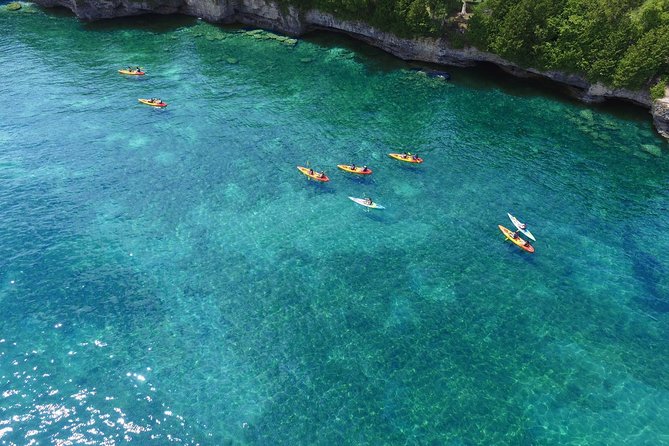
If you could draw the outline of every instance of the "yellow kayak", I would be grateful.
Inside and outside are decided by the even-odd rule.
[[[338,168],[347,172],[364,175],[368,175],[372,173],[372,170],[368,168],[366,170],[362,167],[355,167],[355,169],[352,169],[350,165],[337,165]]]
[[[155,102],[149,99],[144,99],[140,98],[137,100],[141,103],[155,107],[166,107],[168,103],[164,103],[161,99],[159,102]]]
[[[328,182],[329,178],[325,175],[321,176],[320,173],[308,168],[301,166],[297,166],[297,169],[302,173],[308,177],[315,180],[322,182]]]
[[[410,163],[422,163],[423,159],[411,154],[405,153],[399,154],[401,153],[389,153],[388,155],[393,158],[402,161]]]
[[[121,74],[130,75],[134,75],[138,76],[145,75],[145,72],[141,71],[127,70],[119,70],[117,71]]]
[[[532,253],[534,252],[534,247],[527,242],[527,241],[520,237],[516,235],[515,239],[513,236],[514,232],[505,227],[501,225],[498,225],[499,229],[505,236],[509,240],[525,251]]]

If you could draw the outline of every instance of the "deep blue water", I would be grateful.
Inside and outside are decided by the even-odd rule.
[[[146,18],[85,24],[64,13],[26,8],[16,13],[0,12],[0,163],[0,445],[53,444],[126,444],[277,445],[282,444],[539,445],[660,444],[669,442],[669,146],[654,134],[649,116],[630,109],[592,108],[564,100],[546,90],[469,70],[454,70],[452,83],[426,77],[406,64],[338,37],[315,35],[291,44],[185,18]],[[505,242],[496,225],[510,226],[507,211],[528,222],[537,239],[533,256]],[[308,181],[294,166],[307,164],[326,171],[332,180],[324,185]],[[386,157],[388,151],[415,150],[427,161],[414,167]],[[351,177],[334,166],[350,162],[369,165],[375,172],[368,178]],[[346,198],[370,196],[388,209],[371,213]],[[121,77],[115,70],[131,64],[145,67],[145,78]],[[170,104],[164,111],[139,104],[136,98],[158,96]]]

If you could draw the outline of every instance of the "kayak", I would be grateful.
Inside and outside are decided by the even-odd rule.
[[[362,167],[357,167],[353,169],[348,165],[337,165],[338,168],[347,172],[364,175],[368,175],[372,173],[372,170],[368,168],[364,171]]]
[[[314,170],[312,175],[309,173],[310,169],[305,167],[299,166],[297,166],[297,169],[305,175],[310,178],[321,182],[328,182],[329,178],[326,176],[320,177],[318,172]]]
[[[151,102],[149,99],[143,99],[141,98],[137,100],[141,103],[155,107],[166,107],[167,105],[167,103],[162,102],[162,101],[158,103]]]
[[[533,246],[529,244],[525,245],[526,241],[519,237],[515,240],[512,235],[513,232],[501,225],[497,225],[506,238],[518,246],[522,249],[528,252],[532,253],[535,251]]]
[[[119,70],[117,71],[121,74],[130,75],[134,75],[138,76],[145,75],[145,72],[141,71],[138,72],[133,70],[134,71],[126,70]]]
[[[366,200],[362,198],[357,198],[349,196],[348,198],[354,202],[365,207],[373,209],[385,209],[385,207],[378,204],[377,203],[367,204]]]
[[[413,159],[411,155],[406,155],[398,153],[389,153],[388,155],[393,158],[402,161],[410,163],[422,163],[424,159],[417,157],[417,159]]]
[[[534,241],[536,241],[535,237],[533,236],[529,230],[525,229],[523,229],[523,224],[515,217],[509,213],[507,213],[511,221],[518,230],[529,238]]]

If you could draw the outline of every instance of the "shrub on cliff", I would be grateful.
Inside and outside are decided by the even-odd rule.
[[[665,95],[666,89],[669,88],[669,75],[661,77],[656,84],[650,88],[650,94],[652,99],[655,100],[662,99]]]
[[[637,89],[648,84],[650,80],[669,70],[669,0],[485,0],[476,10],[470,25],[470,38],[472,43],[479,47],[499,54],[522,65],[545,69],[561,70],[583,74],[589,81],[600,81],[611,86]]]

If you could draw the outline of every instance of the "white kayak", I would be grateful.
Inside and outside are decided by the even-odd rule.
[[[507,213],[508,216],[515,227],[523,234],[529,238],[534,241],[536,241],[535,237],[533,236],[529,230],[525,229],[523,229],[524,224],[522,223],[515,217],[509,213]]]
[[[376,203],[368,204],[365,199],[361,198],[358,198],[349,196],[348,198],[354,202],[360,205],[373,209],[385,209],[385,207],[380,205]]]

